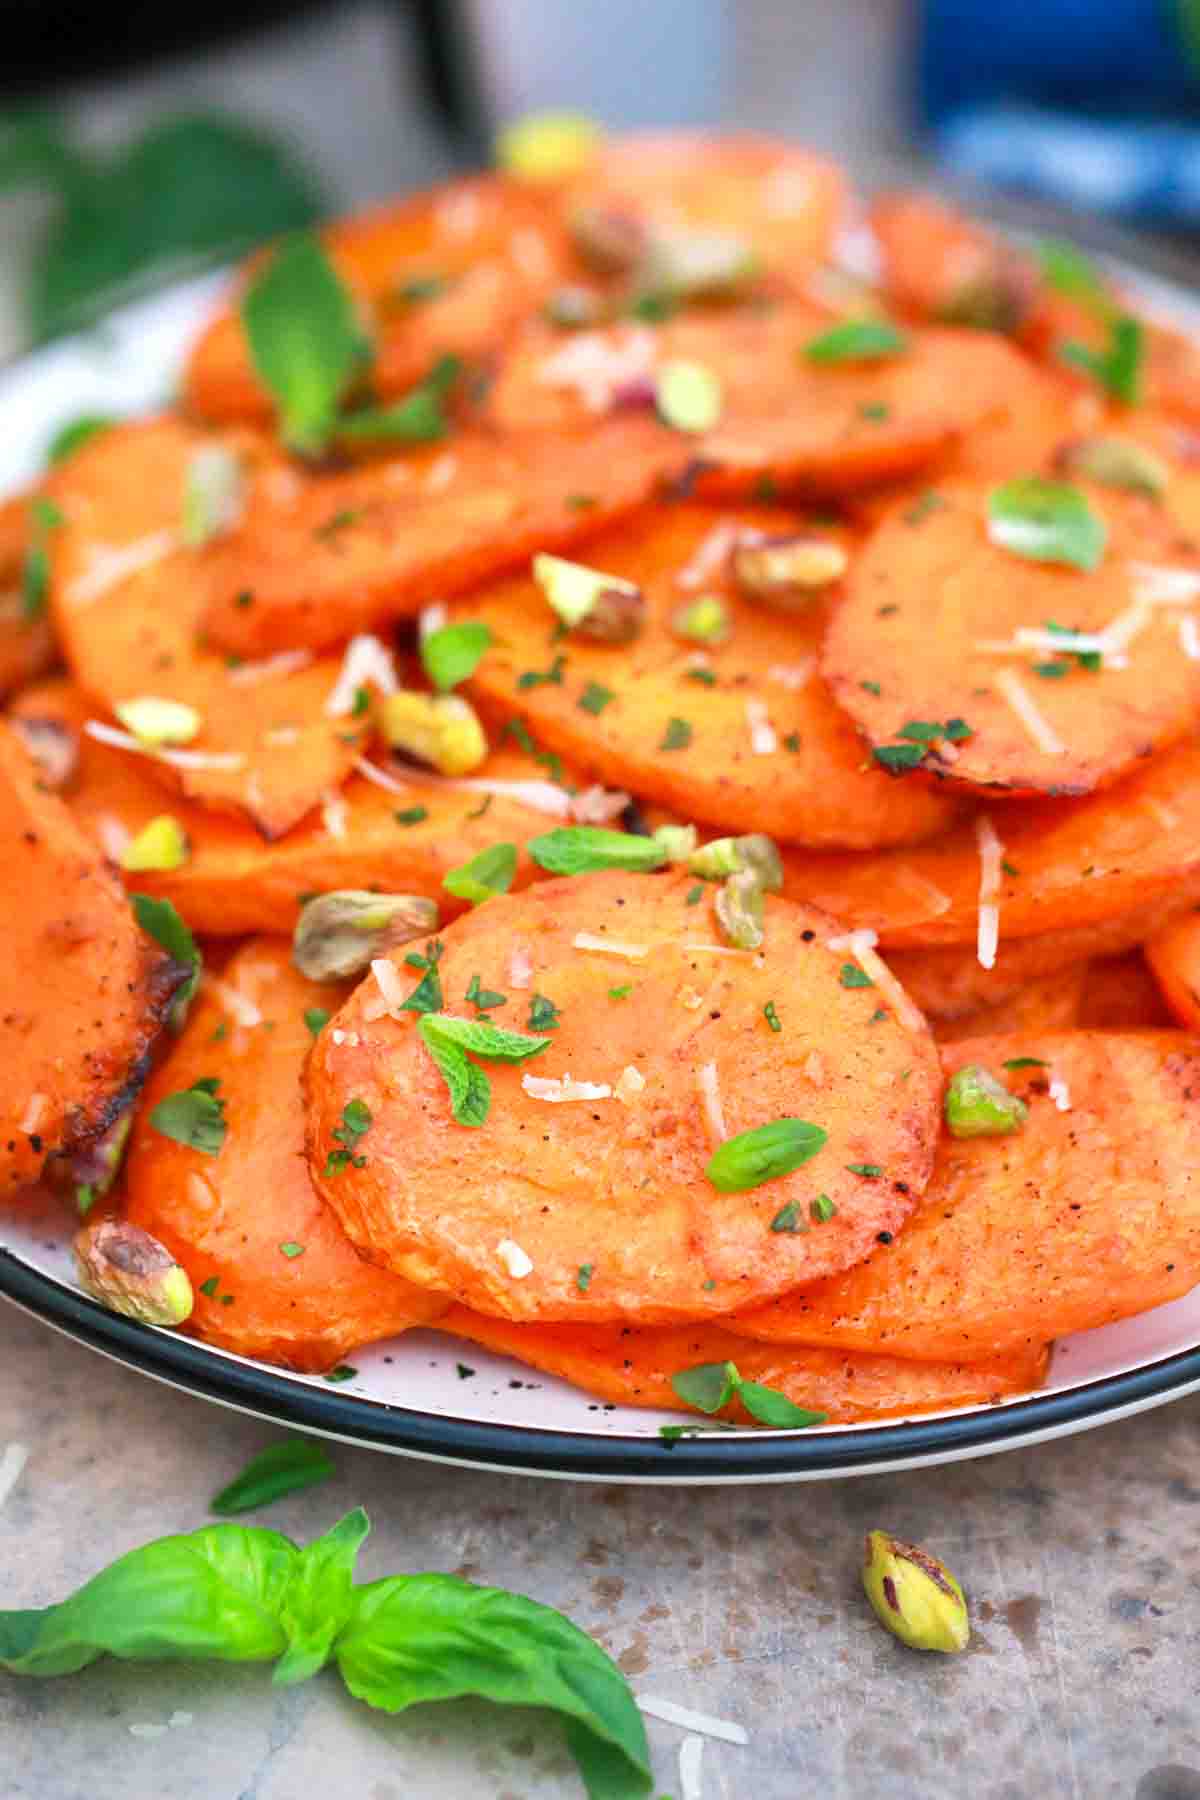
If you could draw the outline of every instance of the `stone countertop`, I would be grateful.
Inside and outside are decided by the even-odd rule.
[[[664,1491],[496,1476],[335,1447],[336,1479],[244,1518],[307,1540],[359,1502],[373,1518],[363,1575],[435,1568],[518,1589],[561,1608],[606,1644],[639,1689],[744,1724],[750,1748],[706,1744],[704,1800],[1196,1800],[1200,1793],[1200,1397],[1038,1448],[899,1476],[830,1483]],[[266,1668],[104,1664],[54,1683],[0,1678],[0,1793],[4,1800],[470,1800],[566,1800],[583,1795],[555,1724],[544,1716],[460,1702],[386,1718],[349,1699],[329,1672],[300,1688],[272,1690]],[[123,1370],[0,1302],[0,1446],[27,1445],[29,1461],[0,1509],[4,1605],[39,1605],[60,1598],[115,1555],[152,1537],[205,1524],[208,1498],[278,1431]],[[877,1627],[857,1586],[861,1534],[877,1524],[935,1549],[966,1585],[977,1627],[970,1653],[955,1659],[908,1653]],[[678,1798],[678,1730],[649,1721],[658,1793]]]

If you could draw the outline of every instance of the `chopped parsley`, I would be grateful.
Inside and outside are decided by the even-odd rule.
[[[410,808],[395,811],[393,815],[397,823],[406,826],[413,826],[425,820],[429,817],[428,809],[422,805],[417,805]]]
[[[580,709],[594,716],[598,716],[611,701],[616,697],[614,691],[594,681],[589,681],[583,691],[577,703]]]
[[[215,1156],[220,1152],[227,1132],[227,1123],[224,1117],[225,1100],[217,1097],[220,1078],[202,1078],[187,1089],[165,1097],[149,1113],[149,1124],[161,1134],[203,1154]]]
[[[482,1012],[493,1009],[506,1003],[507,996],[499,992],[482,988],[478,973],[472,975],[470,983],[466,991],[465,1000],[476,1007],[478,1012]]]
[[[860,404],[859,415],[865,420],[873,422],[882,422],[890,416],[890,408],[886,403],[872,402]]]
[[[685,898],[685,904],[690,907],[697,905],[703,897],[704,888],[702,883],[698,883],[690,888]]]
[[[774,1217],[770,1223],[770,1232],[780,1234],[795,1234],[808,1230],[800,1218],[799,1208],[795,1202],[788,1202]]]
[[[316,539],[324,541],[336,539],[340,533],[360,521],[362,516],[362,508],[344,508],[337,511],[315,528],[313,534]]]
[[[535,993],[531,997],[527,1028],[532,1031],[543,1031],[555,1029],[560,1022],[560,1010],[554,1002],[542,995]]]
[[[341,1125],[334,1128],[332,1135],[343,1147],[329,1151],[322,1177],[328,1179],[349,1167],[362,1168],[366,1163],[366,1156],[356,1152],[358,1143],[370,1128],[372,1121],[370,1109],[361,1099],[353,1098],[343,1108]]]
[[[426,944],[426,954],[422,956],[415,952],[409,952],[404,959],[406,965],[424,971],[421,981],[402,1004],[401,1009],[422,1014],[441,1011],[443,1004],[443,992],[437,969],[444,947],[440,940],[434,939]]]
[[[881,696],[881,687],[879,683],[871,680],[864,680],[859,683],[860,688],[875,697]]]
[[[839,979],[842,986],[848,989],[874,987],[874,982],[866,973],[855,964],[847,962],[842,964],[839,974]]]
[[[320,1034],[331,1016],[328,1010],[323,1008],[307,1008],[303,1015],[305,1026],[314,1037]]]
[[[199,1292],[209,1298],[215,1298],[219,1284],[218,1277],[215,1275],[206,1279],[199,1287]]]
[[[351,717],[362,717],[370,711],[370,692],[367,686],[361,684],[355,689],[351,711]]]
[[[595,497],[589,494],[575,493],[567,496],[564,503],[567,510],[576,512],[589,510],[597,504]]]
[[[358,1371],[355,1367],[347,1364],[339,1364],[324,1376],[324,1380],[331,1384],[340,1384],[353,1379],[357,1377]]]
[[[915,769],[920,763],[924,755],[924,746],[915,742],[896,745],[875,746],[872,751],[873,758],[891,773],[900,773]]]
[[[783,1031],[782,1023],[778,1015],[774,1002],[767,1002],[763,1009],[764,1016],[772,1031],[777,1033]]]
[[[553,660],[548,669],[542,671],[534,670],[526,670],[519,675],[516,686],[521,690],[528,690],[544,685],[562,685],[566,659],[560,652]]]
[[[1002,1068],[1009,1071],[1035,1067],[1044,1067],[1048,1066],[1044,1060],[1034,1057],[1024,1056],[1007,1060],[1002,1063]]]
[[[692,726],[688,721],[678,717],[670,717],[663,736],[658,746],[661,751],[673,751],[685,748],[692,742]]]
[[[710,687],[716,685],[717,677],[714,671],[702,665],[690,667],[686,672],[686,678]]]
[[[835,1205],[827,1194],[821,1192],[810,1204],[810,1212],[814,1222],[821,1223],[827,1222],[835,1216],[837,1209]]]
[[[633,983],[627,983],[619,986],[611,987],[608,991],[610,999],[619,1001],[628,998],[633,990]]]
[[[946,504],[942,496],[933,490],[925,490],[903,514],[904,522],[912,527],[919,524],[933,512]]]
[[[280,1242],[279,1249],[285,1258],[293,1260],[303,1255],[305,1250],[305,1245],[293,1241]]]
[[[576,1278],[577,1289],[582,1293],[586,1293],[590,1287],[593,1271],[593,1264],[587,1263],[579,1266]]]
[[[869,1179],[877,1179],[883,1176],[884,1170],[882,1166],[868,1163],[852,1163],[845,1166],[848,1171]]]
[[[785,748],[791,752],[798,752],[801,747],[801,741],[799,732],[792,731],[784,736],[783,741]]]

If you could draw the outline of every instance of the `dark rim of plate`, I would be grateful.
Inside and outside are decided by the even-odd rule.
[[[196,1395],[291,1426],[385,1450],[510,1471],[602,1480],[705,1481],[845,1475],[1012,1448],[1031,1438],[1100,1424],[1129,1409],[1163,1402],[1200,1381],[1200,1348],[1171,1355],[1126,1373],[976,1411],[813,1433],[785,1432],[703,1436],[666,1445],[656,1434],[612,1435],[498,1423],[395,1406],[335,1387],[326,1391],[271,1367],[233,1361],[193,1340],[150,1329],[108,1311],[8,1252],[0,1250],[0,1294],[70,1336],[127,1366]]]

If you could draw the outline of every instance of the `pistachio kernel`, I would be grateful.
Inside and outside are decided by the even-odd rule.
[[[970,1623],[967,1605],[961,1586],[942,1563],[926,1551],[877,1529],[867,1534],[862,1572],[864,1589],[875,1614],[885,1628],[911,1648],[952,1654],[966,1649],[970,1638]]]
[[[774,840],[764,834],[749,834],[744,836],[715,839],[693,851],[688,860],[689,871],[707,880],[723,879],[737,873],[750,871],[764,891],[781,892],[783,887],[783,868],[780,853]]]
[[[342,980],[364,972],[372,961],[396,945],[431,935],[437,928],[439,917],[436,902],[420,896],[379,894],[361,890],[341,890],[322,895],[303,906],[293,936],[292,961],[301,974],[313,981]]]
[[[119,703],[114,708],[115,716],[142,743],[151,747],[186,744],[196,737],[201,727],[201,715],[191,706],[174,700],[145,696]]]
[[[719,595],[703,595],[677,608],[671,616],[671,630],[677,636],[687,641],[708,645],[715,645],[727,641],[731,631],[731,622],[728,607]]]
[[[378,709],[378,727],[388,745],[416,761],[430,765],[448,778],[461,776],[480,766],[486,759],[489,750],[482,726],[471,704],[459,694],[430,695],[413,691],[402,691],[385,698]]]
[[[36,765],[39,780],[43,786],[54,791],[60,791],[68,786],[77,772],[80,754],[80,735],[63,720],[54,717],[12,716],[9,723]]]
[[[171,815],[159,815],[152,819],[127,844],[120,857],[120,867],[127,872],[168,872],[180,868],[188,861],[190,853],[189,841],[180,822]]]
[[[243,504],[243,474],[241,460],[223,445],[211,444],[202,447],[193,454],[186,468],[183,507],[182,540],[189,548],[198,548],[232,529],[239,519]]]
[[[733,577],[744,596],[781,612],[802,611],[810,605],[816,595],[846,574],[849,558],[843,546],[832,540],[799,535],[741,542],[733,550],[731,562]]]
[[[1028,1114],[1028,1106],[983,1065],[966,1065],[955,1072],[947,1086],[944,1099],[944,1112],[947,1128],[952,1136],[962,1138],[1010,1134],[1020,1130]]]
[[[695,824],[678,825],[669,824],[658,827],[653,834],[654,841],[661,846],[670,863],[687,862],[696,848],[698,834]]]
[[[546,112],[523,116],[504,128],[495,141],[495,156],[498,167],[508,174],[530,181],[557,182],[579,173],[593,156],[602,136],[601,128],[586,115],[572,112]]]
[[[664,423],[676,430],[691,434],[699,434],[709,431],[717,425],[721,416],[723,400],[721,384],[717,375],[704,364],[685,359],[672,359],[660,364],[655,381],[655,401],[659,415]]]
[[[756,950],[761,947],[764,935],[763,925],[764,909],[763,889],[755,872],[747,868],[727,876],[715,898],[715,910],[718,923],[730,944],[740,949]]]
[[[86,1192],[88,1207],[111,1189],[119,1173],[134,1119],[135,1107],[130,1104],[100,1136],[69,1159],[68,1175],[83,1214],[86,1210],[82,1197]]]
[[[603,642],[616,643],[629,642],[639,634],[644,620],[645,604],[643,592],[637,584],[544,552],[533,557],[532,574],[556,614],[569,631]]]
[[[582,259],[597,272],[608,274],[628,273],[641,263],[648,249],[646,226],[632,213],[615,208],[586,204],[574,209],[568,221],[568,229],[573,246]]]
[[[1062,445],[1054,458],[1056,471],[1069,476],[1081,476],[1106,486],[1157,498],[1164,493],[1169,481],[1169,471],[1165,463],[1148,448],[1134,440],[1113,434],[1079,440]]]
[[[151,1326],[174,1327],[186,1320],[193,1310],[194,1296],[189,1276],[160,1241],[131,1223],[103,1220],[80,1231],[75,1239],[74,1250],[80,1283],[87,1293],[107,1308]]]

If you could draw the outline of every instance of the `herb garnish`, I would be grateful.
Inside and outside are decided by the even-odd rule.
[[[775,1006],[775,1002],[771,1001],[766,1004],[763,1009],[764,1016],[771,1030],[777,1033],[782,1031],[783,1027]]]
[[[858,988],[871,987],[875,985],[872,979],[860,968],[855,964],[847,962],[842,964],[839,974],[839,981],[844,988]]]
[[[349,1165],[359,1169],[366,1165],[366,1156],[356,1152],[358,1143],[370,1128],[372,1121],[370,1109],[361,1099],[353,1098],[343,1108],[341,1125],[333,1129],[332,1135],[343,1147],[329,1151],[322,1178],[328,1179],[341,1172]]]
[[[583,691],[577,703],[579,709],[597,717],[611,701],[616,697],[614,691],[594,681],[589,681]]]
[[[845,321],[809,340],[803,347],[803,354],[810,362],[825,365],[853,362],[874,361],[899,354],[908,348],[908,338],[886,320],[862,319]]]
[[[272,1446],[249,1461],[237,1476],[212,1499],[209,1510],[221,1516],[232,1516],[267,1504],[288,1494],[308,1488],[336,1474],[335,1466],[325,1446],[292,1436]]]
[[[442,692],[448,692],[471,676],[493,641],[492,631],[481,621],[469,620],[443,627],[430,633],[421,640],[420,651],[422,665],[432,685]]]
[[[848,1171],[869,1179],[876,1179],[883,1176],[884,1170],[882,1166],[868,1163],[854,1163],[845,1165]]]
[[[449,1092],[453,1117],[463,1126],[480,1127],[487,1119],[491,1096],[490,1083],[484,1071],[468,1059],[467,1052],[490,1061],[518,1062],[540,1053],[553,1041],[547,1037],[537,1037],[497,1027],[482,1019],[467,1020],[441,1013],[427,1013],[419,1020],[418,1029],[423,1042],[446,1083]]]
[[[718,1413],[733,1400],[738,1399],[753,1418],[766,1425],[784,1429],[808,1427],[825,1421],[827,1414],[800,1408],[776,1390],[758,1383],[744,1381],[735,1364],[728,1362],[699,1365],[672,1375],[672,1387],[680,1399],[708,1414]]]
[[[149,1113],[149,1124],[164,1136],[207,1155],[216,1155],[221,1151],[228,1125],[223,1117],[226,1101],[217,1097],[217,1091],[221,1084],[219,1078],[202,1078],[186,1089],[164,1098]]]
[[[309,1008],[304,1011],[303,1017],[305,1025],[311,1034],[315,1037],[323,1030],[331,1015],[327,1009],[321,1008]]]
[[[529,1014],[527,1025],[529,1030],[539,1032],[555,1029],[560,1022],[560,1010],[556,1004],[545,996],[535,993],[531,997]]]
[[[827,1194],[821,1192],[810,1204],[810,1213],[815,1222],[822,1223],[827,1222],[836,1215],[837,1208]]]
[[[474,1005],[480,1013],[493,1009],[506,1003],[507,995],[496,991],[484,989],[481,985],[478,973],[472,975],[465,996],[466,1001]]]
[[[543,671],[527,670],[518,676],[516,686],[522,690],[528,690],[543,685],[562,685],[566,659],[562,653],[556,655],[548,669]]]
[[[518,854],[516,845],[510,842],[502,842],[486,848],[445,875],[442,884],[448,892],[475,905],[508,891],[516,872]]]
[[[586,1293],[590,1287],[593,1271],[593,1265],[588,1262],[579,1266],[577,1273],[576,1282],[577,1289],[582,1293]]]
[[[412,826],[426,820],[429,816],[428,809],[421,804],[407,809],[395,811],[393,815],[397,823],[406,826]]]
[[[827,1140],[826,1130],[797,1118],[785,1117],[733,1136],[721,1144],[708,1163],[705,1173],[712,1185],[723,1192],[742,1192],[791,1172],[819,1152]]]
[[[29,537],[23,565],[21,582],[22,616],[28,620],[40,616],[44,611],[50,580],[49,533],[64,524],[64,515],[56,503],[43,496],[36,496],[29,505]]]
[[[408,966],[425,970],[422,980],[402,1004],[401,1009],[423,1014],[440,1011],[444,1003],[440,978],[436,969],[444,948],[440,940],[435,939],[427,943],[425,957],[415,952],[408,953],[403,960]]]
[[[322,451],[334,430],[337,413],[349,385],[369,361],[369,348],[360,330],[354,301],[315,236],[302,233],[285,242],[247,289],[241,303],[241,316],[254,368],[276,402],[281,436],[288,449],[304,456]]]
[[[692,742],[692,726],[687,720],[673,716],[668,721],[663,737],[657,747],[662,751],[673,751],[685,748]]]

